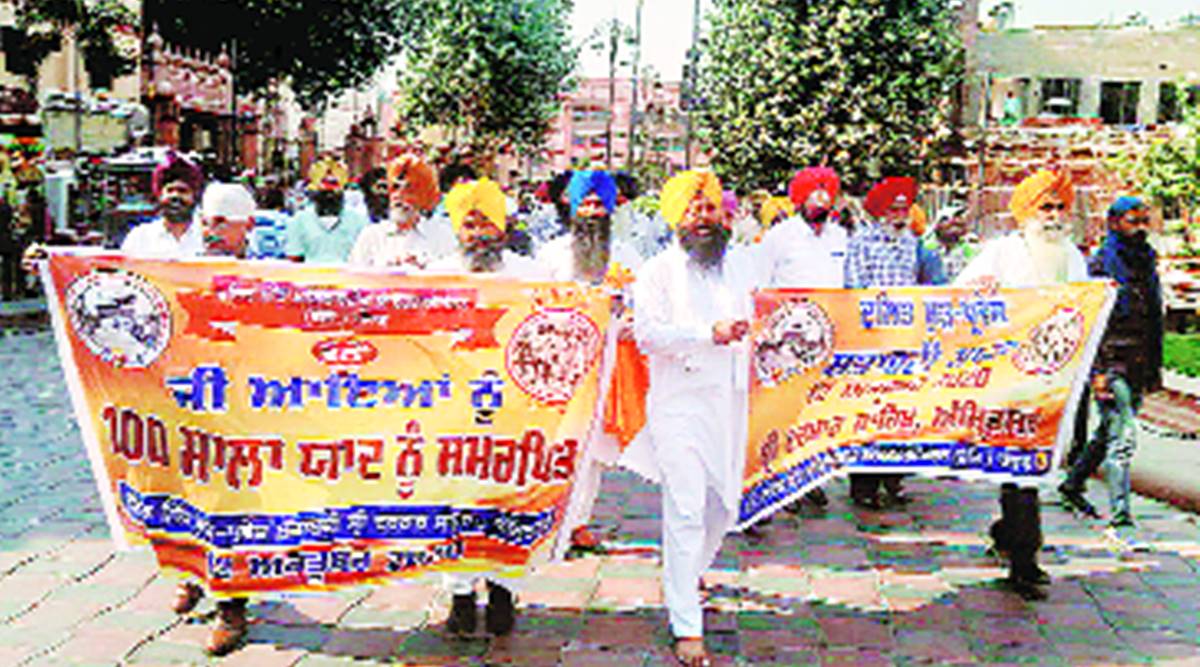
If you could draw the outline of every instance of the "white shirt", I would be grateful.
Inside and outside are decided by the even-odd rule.
[[[539,264],[549,280],[562,281],[575,281],[577,275],[571,235],[569,234],[549,241],[537,252],[535,261]],[[631,245],[614,237],[610,242],[610,266],[616,263],[631,271],[637,271],[642,266],[642,258]]]
[[[177,238],[169,232],[161,217],[133,228],[127,235],[121,244],[121,251],[126,254],[142,257],[162,259],[179,259],[204,255],[205,251],[202,226],[198,219],[194,219],[183,235]]]
[[[358,236],[349,256],[348,264],[375,268],[402,267],[419,270],[455,251],[453,237],[437,233],[435,228],[422,220],[411,230],[401,231],[390,221],[379,222],[365,227]]]
[[[662,471],[690,449],[701,458],[709,478],[704,482],[719,494],[725,506],[736,515],[743,474],[748,407],[748,344],[746,340],[723,347],[712,342],[712,326],[720,320],[752,318],[752,290],[761,282],[759,262],[749,248],[730,247],[719,270],[703,270],[695,266],[677,242],[644,264],[634,284],[635,318],[634,331],[639,347],[649,357],[650,385],[647,400],[647,445],[640,447],[638,439],[628,448],[622,463],[654,481],[662,479]]]
[[[844,228],[835,223],[825,222],[820,235],[816,234],[809,223],[797,215],[778,224],[767,231],[760,246],[764,270],[770,274],[765,277],[769,286],[784,288],[842,288],[845,283],[845,265],[847,254],[848,236]]]
[[[955,285],[968,285],[984,277],[994,277],[1001,287],[1034,287],[1061,282],[1061,276],[1049,275],[1037,266],[1022,233],[1017,231],[1006,236],[994,239],[985,244],[979,255],[974,258],[955,279]],[[1068,241],[1064,241],[1067,264],[1066,283],[1088,280],[1086,262],[1079,250]]]

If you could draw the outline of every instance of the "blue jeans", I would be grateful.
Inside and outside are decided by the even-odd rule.
[[[1134,392],[1125,379],[1116,373],[1107,373],[1107,396],[1097,397],[1100,421],[1082,455],[1078,457],[1070,469],[1065,486],[1075,490],[1082,491],[1089,476],[1102,465],[1108,490],[1113,523],[1131,523],[1130,501],[1131,491],[1130,466],[1136,447],[1136,416],[1141,397]]]

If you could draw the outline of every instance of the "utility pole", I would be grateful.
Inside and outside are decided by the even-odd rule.
[[[615,112],[615,76],[620,34],[620,25],[614,15],[609,25],[609,107],[606,124],[606,169],[611,172],[613,164],[613,124]]]
[[[640,119],[639,103],[640,63],[642,31],[642,11],[645,0],[637,0],[635,15],[635,34],[630,113],[629,122],[629,128],[627,146],[627,169],[631,174],[634,168],[637,145],[637,124]]]
[[[688,71],[687,81],[684,82],[685,92],[684,104],[686,129],[685,142],[685,169],[691,169],[691,159],[693,136],[693,129],[692,110],[695,103],[696,95],[699,30],[700,22],[701,0],[694,0],[693,23],[693,29],[691,47],[688,54]]]

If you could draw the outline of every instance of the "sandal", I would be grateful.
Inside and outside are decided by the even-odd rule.
[[[687,637],[675,639],[674,654],[677,664],[683,667],[711,667],[712,663],[710,655],[704,645],[703,637]],[[693,650],[683,650],[683,646],[692,646]],[[698,645],[698,652],[694,649]]]
[[[198,585],[190,582],[181,582],[177,587],[175,591],[175,597],[172,606],[173,611],[177,614],[186,614],[194,610],[204,596],[204,589]]]

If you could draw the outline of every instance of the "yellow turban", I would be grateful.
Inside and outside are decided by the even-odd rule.
[[[339,192],[343,190],[349,178],[349,174],[345,165],[332,157],[327,157],[314,163],[310,168],[308,176],[308,191],[330,191]]]
[[[1045,170],[1040,170],[1022,181],[1016,188],[1010,201],[1009,208],[1016,220],[1021,223],[1033,216],[1047,197],[1052,193],[1057,193],[1069,211],[1074,202],[1074,192],[1072,180],[1068,173]]]
[[[459,230],[466,216],[472,211],[479,211],[502,231],[506,229],[507,202],[504,193],[496,182],[485,177],[478,180],[461,183],[455,186],[446,197],[445,205],[455,231]]]
[[[679,173],[668,181],[664,186],[661,193],[660,204],[662,215],[672,229],[676,227],[693,199],[699,192],[719,208],[722,204],[722,187],[716,176],[710,172],[704,172],[692,170]]]
[[[775,197],[770,197],[763,203],[760,214],[760,220],[763,227],[771,225],[779,213],[783,212],[786,218],[795,215],[795,208],[790,198],[777,196]]]

